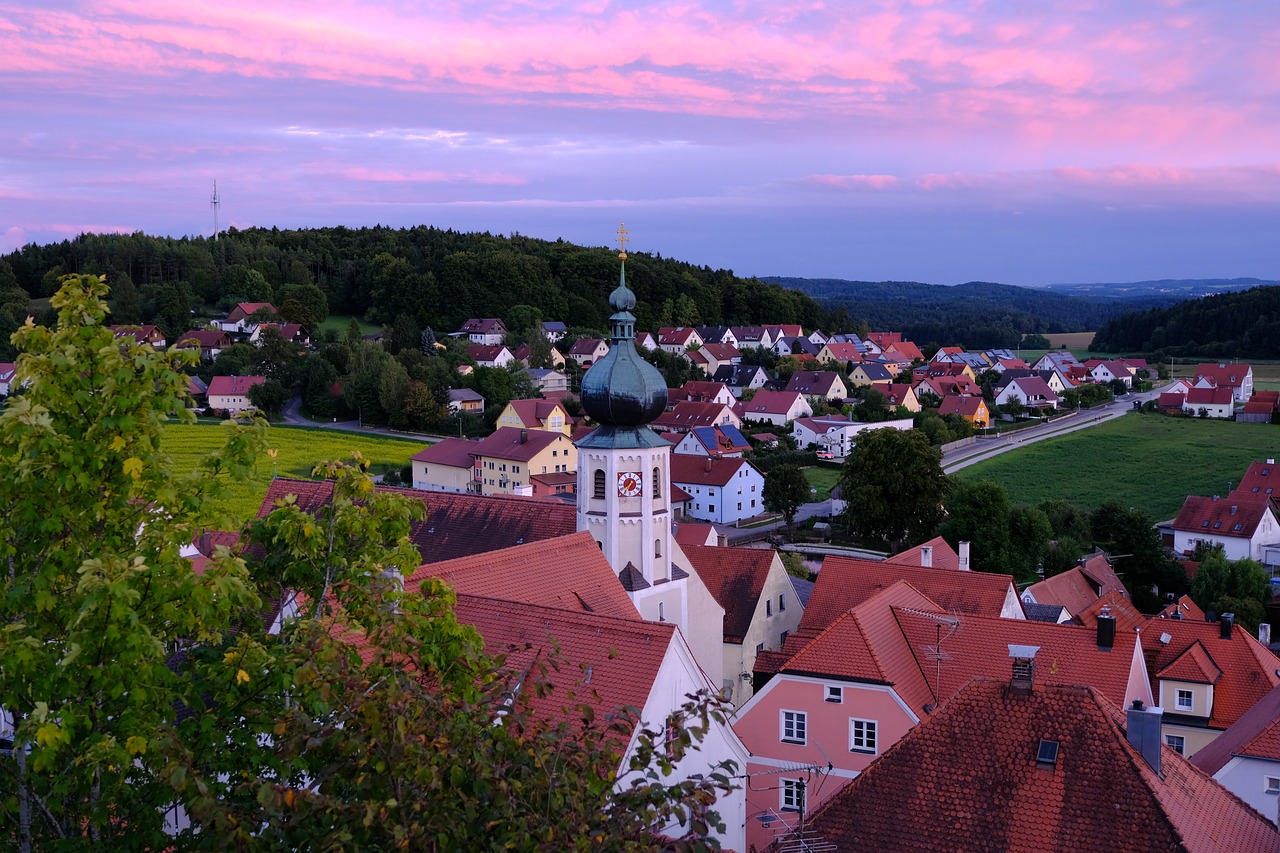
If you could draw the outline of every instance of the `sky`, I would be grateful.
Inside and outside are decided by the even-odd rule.
[[[983,280],[1025,285],[1245,276],[1280,278],[1280,8],[1273,0],[1114,0],[809,2],[684,0],[679,2],[413,0],[276,2],[272,0],[0,0],[0,252],[92,231],[211,236],[213,184],[218,183],[220,226],[429,225],[609,246],[620,221],[631,231],[631,249],[751,274],[943,283]]]

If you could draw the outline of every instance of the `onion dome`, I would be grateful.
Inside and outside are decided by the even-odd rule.
[[[610,319],[612,327],[610,351],[591,366],[583,380],[581,388],[581,404],[587,414],[600,424],[622,427],[637,427],[653,421],[665,410],[667,399],[667,385],[661,373],[636,352],[634,340],[635,317],[630,310],[635,307],[636,297],[625,283],[625,227],[620,229],[624,250],[619,256],[622,262],[619,284],[610,297],[610,304],[615,312]]]

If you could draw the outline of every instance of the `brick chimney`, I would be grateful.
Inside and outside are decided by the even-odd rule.
[[[1040,647],[1036,646],[1008,644],[1009,656],[1012,660],[1011,680],[1010,685],[1014,692],[1022,694],[1030,693],[1034,680],[1034,659]]]
[[[1134,700],[1132,706],[1126,710],[1126,735],[1130,744],[1139,751],[1153,771],[1159,774],[1161,770],[1162,731],[1162,707],[1144,707],[1142,700]]]

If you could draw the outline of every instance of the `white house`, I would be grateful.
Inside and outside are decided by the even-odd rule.
[[[1029,409],[1057,409],[1058,395],[1040,376],[1015,377],[997,394],[995,401],[997,405],[1007,405],[1015,402]]]
[[[763,391],[757,391],[750,401],[738,403],[734,409],[743,421],[767,422],[779,426],[783,425],[798,418],[812,416],[813,412],[812,408],[802,394],[792,391]]]
[[[1183,554],[1193,552],[1197,543],[1222,544],[1227,559],[1232,561],[1247,558],[1263,562],[1267,556],[1263,547],[1280,541],[1280,525],[1269,497],[1244,494],[1237,491],[1223,497],[1189,496],[1172,524],[1175,551]]]
[[[804,449],[815,447],[822,450],[828,450],[837,456],[847,456],[855,441],[855,437],[860,433],[872,429],[889,428],[907,431],[913,428],[913,419],[902,419],[870,423],[855,422],[843,415],[824,416],[798,419],[793,422],[792,436],[799,448]]]
[[[1235,402],[1232,389],[1228,387],[1206,387],[1194,386],[1187,391],[1183,404],[1183,410],[1188,416],[1197,417],[1203,411],[1206,417],[1221,419],[1227,419],[1233,415]]]
[[[266,381],[265,376],[215,376],[210,381],[207,393],[207,403],[209,408],[226,411],[234,415],[239,412],[254,407],[248,397],[249,389]]]
[[[458,332],[454,333],[455,336],[467,336],[472,343],[489,346],[498,346],[504,343],[507,330],[502,320],[497,318],[470,318],[463,325]]]
[[[472,344],[467,349],[468,354],[475,360],[478,366],[493,368],[506,368],[515,363],[515,358],[509,349],[504,345],[500,344],[496,345]]]
[[[1276,688],[1256,703],[1218,737],[1193,755],[1190,761],[1272,822],[1277,823],[1280,798],[1280,688]]]
[[[693,518],[719,524],[733,524],[759,515],[764,511],[763,500],[764,475],[749,462],[740,458],[718,458],[673,454],[670,460],[672,482],[693,496],[686,513]]]
[[[253,331],[257,324],[251,321],[250,317],[261,310],[266,309],[274,315],[279,314],[275,306],[268,302],[244,302],[236,305],[224,320],[218,322],[217,324],[222,331],[234,333],[248,333]]]
[[[0,363],[0,397],[6,397],[9,395],[11,386],[16,372],[16,363]]]

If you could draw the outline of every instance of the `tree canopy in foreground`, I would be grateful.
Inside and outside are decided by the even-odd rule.
[[[585,704],[553,720],[530,714],[525,698],[556,679],[555,661],[514,675],[453,612],[453,594],[437,581],[410,595],[401,590],[399,579],[422,560],[406,537],[420,502],[376,494],[360,460],[316,469],[335,480],[333,504],[322,514],[308,515],[286,502],[251,530],[253,560],[221,548],[200,573],[180,553],[215,507],[225,483],[246,477],[266,439],[262,424],[228,424],[226,445],[189,475],[176,474],[160,448],[160,431],[167,418],[187,419],[182,351],[154,352],[105,329],[107,287],[97,276],[71,276],[53,298],[57,329],[27,325],[14,336],[22,391],[0,415],[0,457],[9,475],[0,482],[0,661],[0,691],[14,748],[0,755],[0,838],[7,849],[37,850],[653,849],[655,827],[683,826],[675,850],[714,847],[700,837],[717,823],[713,802],[731,784],[724,772],[673,782],[665,775],[721,709],[706,697],[695,697],[669,721],[680,736],[641,730],[625,767],[618,738],[634,733],[635,711],[595,716]],[[277,634],[268,625],[284,591],[297,592]]]

